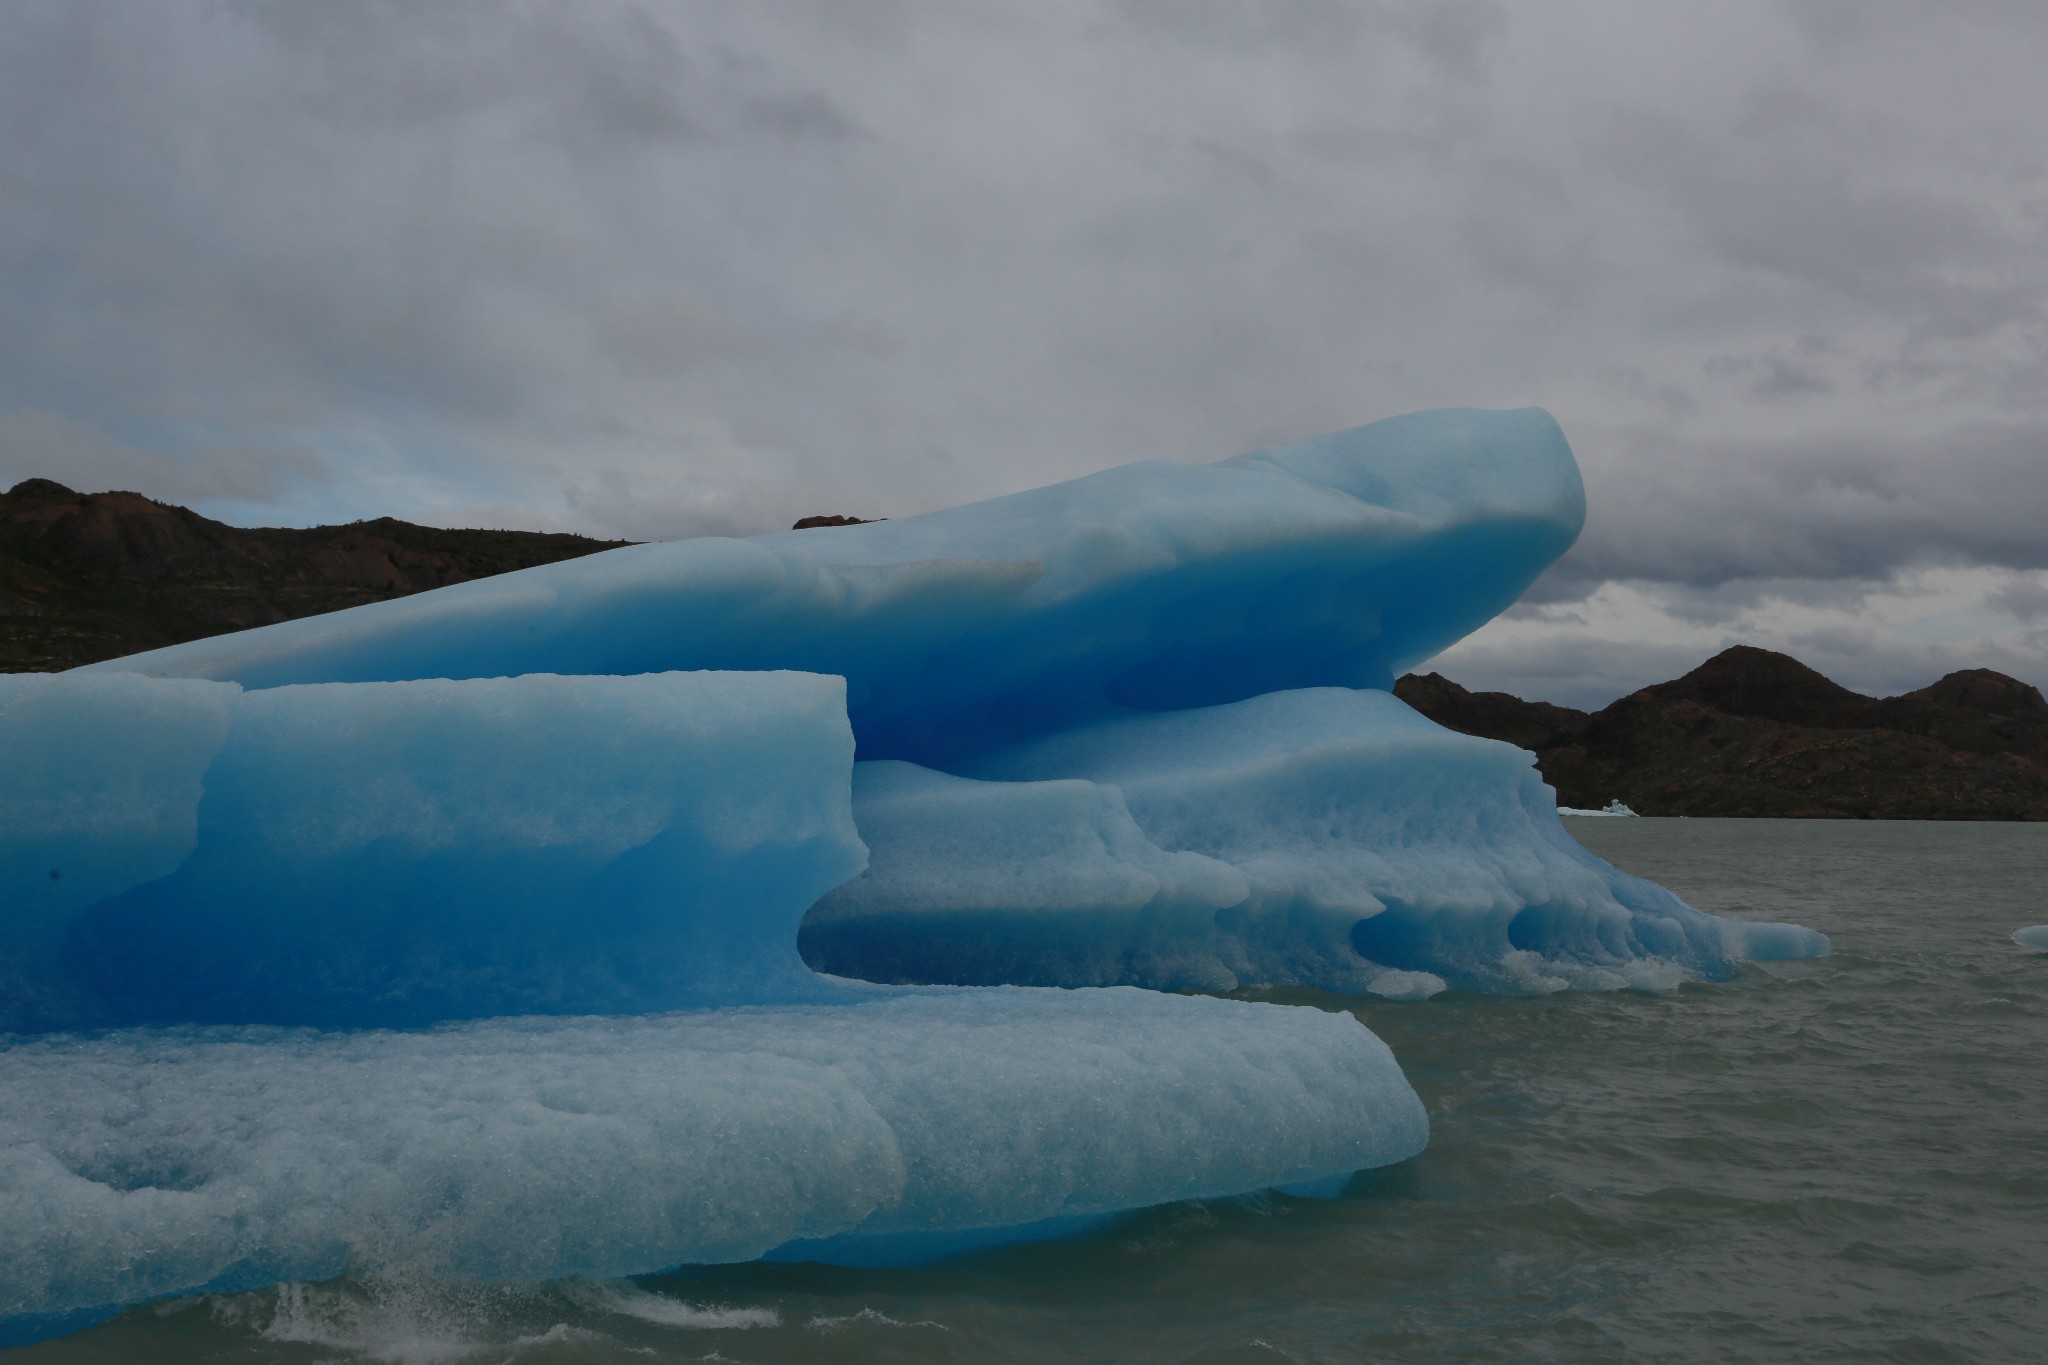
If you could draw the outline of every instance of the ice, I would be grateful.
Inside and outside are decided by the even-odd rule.
[[[1206,466],[1153,461],[925,516],[737,540],[708,538],[631,547],[382,603],[136,655],[93,668],[239,681],[245,685],[533,674],[631,674],[671,670],[792,669],[845,676],[852,724],[864,759],[903,758],[941,769],[990,744],[1059,728],[1118,706],[1157,709],[1215,705],[1270,691],[1329,684],[1380,688],[1506,608],[1579,533],[1584,494],[1568,445],[1549,414],[1528,410],[1419,413]]]
[[[182,1022],[401,1025],[511,1013],[637,1012],[726,1003],[823,999],[833,993],[796,956],[795,929],[811,902],[865,864],[847,798],[853,746],[840,679],[784,671],[310,685],[246,692],[233,684],[86,674],[8,678],[0,702],[0,748],[11,780],[0,787],[0,869],[6,876],[9,980],[0,981],[0,1030]]]
[[[974,783],[893,762],[857,765],[854,814],[873,853],[867,873],[827,895],[804,922],[804,954],[824,970],[876,979],[1212,988],[1281,983],[1418,998],[1446,984],[1499,992],[1657,984],[1727,974],[1736,960],[1814,956],[1826,941],[1804,928],[1721,921],[1598,859],[1569,837],[1526,751],[1441,729],[1386,692],[1325,688],[1268,694],[1225,706],[1106,719],[977,759]]]
[[[359,1273],[511,1282],[649,1272],[681,1263],[750,1260],[793,1241],[834,1242],[844,1259],[861,1260],[862,1240],[974,1233],[1320,1179],[1409,1157],[1426,1142],[1426,1116],[1385,1047],[1348,1014],[1146,992],[930,989],[824,1006],[741,1007],[648,1017],[490,1020],[415,1032],[180,1028],[16,1041],[0,1058],[0,1332],[26,1339],[153,1296]]]
[[[2012,937],[2014,941],[2022,946],[2048,952],[2048,924],[2023,928],[2015,931]]]
[[[148,1297],[361,1272],[506,1282],[624,1274],[767,1255],[873,1264],[1069,1230],[1128,1207],[1273,1187],[1325,1195],[1351,1171],[1408,1157],[1426,1140],[1424,1112],[1385,1048],[1347,1014],[1128,990],[1299,984],[1419,1001],[1452,985],[1499,992],[1646,985],[1727,974],[1740,959],[1824,952],[1809,930],[1717,920],[1593,858],[1568,837],[1527,753],[1438,729],[1387,694],[1394,677],[1507,607],[1578,534],[1585,502],[1568,446],[1543,412],[1421,413],[1203,467],[1154,461],[942,513],[840,529],[634,547],[371,606],[156,651],[55,678],[0,678],[0,1029],[0,1317],[0,1336],[45,1336]]]

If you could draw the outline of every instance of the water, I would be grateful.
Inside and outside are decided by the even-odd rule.
[[[1716,912],[1807,923],[1833,936],[1836,955],[1661,996],[1578,994],[1531,1001],[1448,995],[1424,1004],[1356,1006],[1401,1058],[1433,1114],[1433,1145],[1415,1161],[1360,1177],[1334,1202],[1276,1196],[1174,1206],[1127,1217],[1088,1237],[906,1272],[765,1266],[708,1269],[620,1284],[509,1290],[343,1282],[141,1308],[92,1331],[9,1355],[16,1362],[206,1361],[585,1362],[695,1361],[1336,1362],[1372,1361],[2029,1362],[2048,1354],[2048,961],[2010,942],[2014,928],[2048,922],[2048,825],[1648,820],[1572,822],[1590,848]],[[1326,1009],[1356,1003],[1288,995]]]

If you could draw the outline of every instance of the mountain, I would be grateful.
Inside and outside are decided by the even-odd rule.
[[[1915,692],[1879,700],[1854,693],[1785,654],[1738,645],[1675,680],[1647,687],[1592,713],[1494,692],[1472,692],[1434,673],[1401,677],[1395,694],[1445,727],[1531,749],[1563,805],[1598,807],[1617,797],[1642,814],[1943,819],[2048,820],[2048,704],[2038,689],[1988,669],[1961,670]],[[78,493],[47,479],[29,479],[0,495],[0,672],[57,670],[201,637],[378,601],[624,545],[567,534],[428,528],[388,518],[308,529],[236,528],[132,492]],[[855,524],[858,517],[806,517],[798,527]]]
[[[1851,818],[2048,820],[2048,704],[2038,689],[1989,669],[1964,670],[1901,696],[1875,700],[1850,691],[1788,655],[1737,645],[1680,678],[1645,688],[1592,713],[1492,692],[1471,692],[1436,674],[1408,675],[1397,681],[1396,694],[1445,727],[1530,748],[1563,805],[1596,808],[1617,797],[1641,814]]]
[[[310,529],[236,528],[132,492],[77,493],[48,479],[29,479],[0,495],[0,671],[51,671],[206,636],[373,602],[623,545],[569,534],[428,528],[388,518]]]

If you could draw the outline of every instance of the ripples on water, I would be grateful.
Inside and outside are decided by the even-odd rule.
[[[1667,884],[1707,911],[1809,924],[1833,936],[1836,955],[1662,996],[1578,994],[1531,1001],[1448,995],[1424,1004],[1371,1004],[1358,1011],[1393,1047],[1433,1112],[1433,1145],[1417,1160],[1359,1177],[1339,1201],[1259,1198],[1173,1206],[1123,1218],[1095,1235],[906,1272],[763,1265],[695,1271],[629,1283],[515,1290],[344,1282],[161,1305],[8,1358],[30,1362],[387,1360],[396,1362],[861,1361],[1553,1361],[2027,1361],[2048,1355],[2048,956],[2013,944],[2013,929],[2048,921],[2048,825],[1643,820],[1574,822],[1572,831],[1603,857]],[[1328,1009],[1354,1002],[1286,995]]]

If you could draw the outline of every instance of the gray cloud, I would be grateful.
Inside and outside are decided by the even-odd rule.
[[[1949,7],[1750,0],[1673,13],[1575,1],[1533,8],[1476,0],[993,3],[456,0],[430,6],[302,0],[17,0],[0,11],[0,415],[0,477],[122,482],[244,520],[491,519],[643,537],[763,530],[809,512],[909,513],[1155,455],[1209,459],[1422,406],[1546,404],[1581,449],[1594,511],[1586,539],[1534,599],[1570,601],[1615,578],[1667,584],[1699,612],[1742,613],[1742,583],[1877,583],[1922,562],[2039,567],[2048,411],[2048,148],[2040,141],[2048,10],[1987,2]]]

